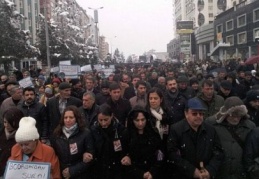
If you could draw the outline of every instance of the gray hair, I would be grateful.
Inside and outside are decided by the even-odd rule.
[[[85,96],[89,95],[92,100],[95,100],[95,94],[93,92],[89,91],[87,92],[86,92],[82,95]]]

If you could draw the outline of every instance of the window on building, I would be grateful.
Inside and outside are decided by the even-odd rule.
[[[213,3],[213,0],[208,0],[209,3]]]
[[[229,20],[231,21],[227,21],[226,24],[226,31],[234,30],[233,29],[233,20]]]
[[[217,28],[217,33],[219,33],[223,32],[223,28],[222,24],[220,25],[218,25]]]
[[[211,12],[213,10],[213,6],[209,6],[208,8]]]
[[[30,27],[32,24],[31,20],[29,18],[28,23]]]
[[[253,21],[256,22],[254,21],[259,21],[259,7],[257,10],[256,8],[253,12]]]
[[[252,39],[255,39],[255,37],[259,37],[259,28],[255,29],[254,28],[254,32],[253,35],[254,33],[254,38]]]
[[[23,0],[20,0],[19,4],[20,2],[20,8],[23,8]]]
[[[230,45],[234,45],[234,36],[232,34],[231,36],[227,36],[226,39],[226,43],[229,43]]]
[[[28,12],[31,12],[31,7],[32,6],[28,5]]]
[[[247,42],[247,36],[246,38],[247,34],[246,32],[241,32],[243,33],[238,33],[237,36],[238,44],[243,44]]]
[[[214,17],[213,14],[214,13],[209,13],[209,17]]]
[[[242,15],[237,17],[237,27],[241,27],[246,25],[246,14]]]

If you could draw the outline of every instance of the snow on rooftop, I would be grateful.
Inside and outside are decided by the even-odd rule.
[[[58,15],[65,16],[66,16],[70,13],[66,11],[63,12]]]
[[[14,5],[14,3],[8,0],[5,0],[5,2],[6,2],[9,7],[10,5],[10,7]]]

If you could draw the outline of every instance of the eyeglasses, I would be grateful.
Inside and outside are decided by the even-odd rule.
[[[204,112],[191,112],[192,115],[196,117],[196,115],[197,117],[199,113],[199,116],[204,116]]]

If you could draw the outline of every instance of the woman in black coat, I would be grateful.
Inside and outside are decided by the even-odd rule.
[[[86,129],[84,121],[81,117],[81,114],[76,106],[69,106],[65,108],[63,113],[59,124],[54,131],[54,136],[52,139],[51,143],[59,159],[60,163],[60,167],[62,174],[62,178],[79,179],[84,179],[89,177],[89,168],[90,162],[93,157],[93,143],[91,135],[90,130]]]
[[[94,157],[94,161],[92,173],[94,179],[122,179],[123,177],[124,170],[130,163],[130,159],[127,155],[128,153],[126,141],[122,135],[125,129],[113,115],[111,107],[106,104],[100,106],[98,115],[98,119],[91,128],[93,138],[95,154]]]
[[[128,119],[128,129],[125,135],[128,141],[129,149],[129,156],[131,159],[131,166],[127,171],[127,175],[128,179],[154,179],[163,178],[160,172],[164,157],[164,155],[161,149],[161,139],[158,133],[156,133],[150,124],[148,114],[145,109],[140,106],[136,106],[129,114]]]
[[[15,138],[15,134],[19,126],[19,122],[22,117],[24,116],[22,112],[19,109],[15,108],[9,108],[3,115],[4,123],[4,127],[0,132],[0,179],[2,175],[3,176],[5,170],[6,164],[7,161],[11,154],[11,150],[12,148],[16,143]]]

